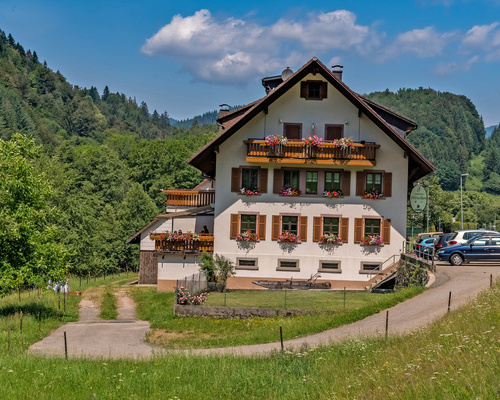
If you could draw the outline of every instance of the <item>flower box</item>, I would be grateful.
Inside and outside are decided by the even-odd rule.
[[[247,231],[237,236],[236,239],[237,241],[246,242],[255,242],[259,241],[259,238],[257,234],[252,232],[251,230],[247,230]]]
[[[361,239],[361,245],[366,245],[379,246],[383,245],[383,238],[379,235],[367,235]]]
[[[283,187],[283,188],[280,189],[280,196],[299,196],[301,195],[301,191],[297,189],[295,189]]]
[[[325,244],[338,245],[342,244],[342,240],[340,236],[339,235],[331,234],[326,234],[321,236],[320,235],[319,242],[321,244]]]
[[[255,188],[255,190],[243,188],[240,189],[240,194],[247,196],[255,196],[261,194]]]
[[[299,237],[295,234],[287,231],[284,231],[278,238],[278,242],[281,243],[299,243],[300,241]]]
[[[334,147],[340,147],[344,149],[351,148],[349,147],[353,147],[354,143],[353,139],[350,137],[348,138],[346,138],[334,139],[332,143]]]
[[[383,196],[383,194],[377,190],[376,191],[375,189],[370,192],[366,192],[365,190],[363,197],[367,199],[381,199]]]
[[[342,195],[342,191],[340,190],[336,191],[326,191],[323,193],[324,197],[331,198],[340,198]]]
[[[178,231],[170,232],[168,231],[159,233],[151,231],[149,236],[151,240],[163,240],[172,241],[199,240],[199,235],[195,233],[189,231],[183,234],[182,231],[176,232]]]
[[[312,135],[307,135],[307,138],[303,138],[302,140],[303,142],[306,146],[315,147],[317,148],[321,147],[323,139],[319,137],[316,135],[310,136]]]
[[[285,145],[287,144],[287,138],[281,135],[277,135],[273,134],[265,137],[265,141],[268,146],[272,146]]]

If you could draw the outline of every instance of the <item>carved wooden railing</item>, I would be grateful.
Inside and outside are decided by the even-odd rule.
[[[213,252],[214,242],[214,236],[209,234],[199,234],[199,239],[195,240],[193,239],[188,239],[178,240],[174,241],[165,239],[155,239],[155,249],[163,254],[164,253],[196,253],[205,251],[206,252]]]
[[[264,140],[258,139],[250,139],[243,142],[247,145],[247,157],[278,158],[305,160],[315,159],[318,160],[331,160],[348,161],[363,160],[376,162],[376,150],[380,145],[373,143],[355,143],[351,146],[345,147],[341,147],[334,145],[333,141],[323,141],[320,147],[307,146],[303,141],[289,141],[284,145],[270,146]]]
[[[169,189],[163,191],[167,196],[167,206],[180,206],[195,207],[199,207],[211,204],[215,202],[215,190],[205,190]]]

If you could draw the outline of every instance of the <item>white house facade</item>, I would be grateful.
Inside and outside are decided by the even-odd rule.
[[[177,224],[172,226],[172,218],[165,213],[162,222],[147,226],[156,232],[174,231],[182,219],[195,221],[181,229],[199,233],[202,226],[207,226],[209,232],[199,239],[210,237],[213,252],[224,256],[236,264],[236,275],[228,280],[229,289],[260,289],[255,281],[305,280],[318,273],[317,281],[326,284],[333,289],[362,289],[381,272],[392,267],[402,250],[405,238],[408,189],[414,181],[434,170],[433,166],[408,143],[406,136],[417,127],[416,123],[353,92],[342,82],[342,71],[328,69],[314,57],[294,74],[288,69],[280,76],[263,79],[267,94],[262,99],[234,111],[222,110],[218,120],[220,130],[218,135],[188,161],[209,178],[210,187],[198,188],[197,195],[204,190],[215,192],[209,203],[192,205],[175,211]],[[196,271],[200,249],[194,248],[190,252],[166,251],[159,240],[153,241],[144,229],[140,234],[141,254],[148,248],[152,254],[152,264],[157,260],[157,282],[159,290],[172,290],[176,280]],[[172,198],[167,192],[167,205]]]

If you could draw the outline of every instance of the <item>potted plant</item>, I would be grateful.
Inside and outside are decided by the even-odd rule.
[[[241,188],[240,191],[240,193],[246,196],[252,196],[259,195],[259,193],[257,189],[251,189]]]
[[[340,190],[333,190],[331,191],[325,191],[324,193],[324,197],[331,198],[338,198],[342,196],[342,191]]]
[[[325,234],[319,237],[319,243],[324,244],[328,244],[337,245],[342,244],[342,240],[340,236],[339,235],[331,234]]]
[[[285,145],[287,144],[287,138],[281,135],[277,135],[273,134],[265,137],[265,141],[268,146],[272,146]]]
[[[299,196],[301,195],[301,191],[300,190],[291,188],[284,187],[280,189],[280,191],[279,195],[282,196]]]
[[[259,238],[257,234],[253,232],[250,229],[245,232],[238,235],[236,238],[237,241],[246,242],[255,242],[259,241]]]
[[[381,199],[383,195],[382,193],[377,190],[378,189],[373,188],[372,191],[368,192],[369,191],[365,191],[363,197],[367,199]]]
[[[312,135],[307,135],[307,138],[303,138],[302,140],[303,142],[306,146],[318,148],[321,147],[323,139],[319,137],[316,135],[310,136]]]
[[[378,246],[383,245],[383,238],[380,236],[382,235],[367,235],[361,239],[361,244],[364,245],[371,245]]]
[[[299,243],[300,241],[297,235],[291,232],[287,231],[283,231],[279,237],[278,238],[278,242],[281,243]]]

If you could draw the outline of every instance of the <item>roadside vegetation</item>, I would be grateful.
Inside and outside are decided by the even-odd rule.
[[[284,340],[287,340],[323,331],[362,319],[416,295],[422,292],[423,288],[413,287],[396,293],[384,294],[377,294],[361,292],[347,292],[346,297],[346,307],[344,311],[344,292],[287,291],[287,308],[315,311],[311,315],[265,318],[256,317],[245,319],[199,317],[181,317],[173,315],[174,294],[157,292],[154,288],[141,288],[131,291],[137,305],[138,318],[149,321],[152,329],[147,340],[154,345],[171,349],[208,348],[257,344],[280,341],[280,326],[282,327]],[[285,291],[246,291],[244,292],[218,293],[209,293],[207,305],[223,305],[226,297],[226,306],[236,306],[278,308],[285,308]]]
[[[500,286],[497,282],[493,289],[483,292],[476,301],[449,314],[426,329],[410,335],[386,339],[354,340],[331,346],[284,353],[262,358],[208,357],[187,357],[183,355],[170,355],[149,361],[99,360],[90,361],[37,358],[18,352],[4,353],[0,360],[0,398],[17,399],[31,398],[35,389],[38,399],[69,398],[178,399],[214,398],[227,399],[390,399],[412,400],[417,399],[493,399],[498,397],[500,369],[500,329],[498,325],[500,312]]]

